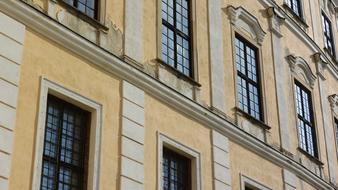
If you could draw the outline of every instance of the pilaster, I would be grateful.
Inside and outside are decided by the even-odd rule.
[[[123,190],[144,190],[144,173],[145,175],[144,166],[144,118],[145,120],[144,111],[144,91],[125,81],[123,81],[122,86],[123,90],[122,91],[123,96],[122,105],[122,125],[121,148],[121,174],[120,189]]]
[[[23,47],[25,32],[25,26],[15,20],[0,12],[0,83],[0,152],[0,189],[4,190],[8,190],[8,182],[10,175],[11,161],[11,157],[13,149],[13,140],[15,128],[15,124],[18,92],[19,86],[19,75],[22,56]]]
[[[213,178],[214,184],[214,190],[230,190],[231,188],[231,172],[230,168],[229,151],[229,141],[227,137],[218,132],[214,130],[212,132],[212,141],[213,145],[212,149],[213,151],[213,162],[214,180]]]

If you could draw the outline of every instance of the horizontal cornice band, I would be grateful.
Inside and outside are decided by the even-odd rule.
[[[36,32],[57,43],[63,47],[86,59],[114,75],[119,77],[124,80],[128,81],[144,90],[149,94],[163,102],[204,125],[220,132],[235,142],[250,150],[281,167],[285,168],[291,171],[301,178],[317,188],[327,190],[334,189],[328,183],[314,174],[303,166],[274,149],[266,144],[240,129],[225,119],[213,113],[204,107],[185,97],[176,91],[134,67],[124,62],[117,57],[94,44],[65,27],[51,18],[23,2],[18,0],[0,0],[0,10],[15,19],[22,23]]]

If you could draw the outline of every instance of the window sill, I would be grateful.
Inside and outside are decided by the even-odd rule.
[[[74,7],[61,0],[56,1],[63,7],[76,16],[88,23],[94,27],[98,29],[103,29],[101,30],[107,31],[110,29],[103,24],[97,20],[93,18],[90,17],[84,13],[80,11]]]
[[[316,164],[320,166],[322,166],[325,164],[323,163],[319,160],[319,159],[314,156],[313,156],[301,148],[299,146],[298,149],[297,147],[298,151],[304,155]]]
[[[239,107],[235,107],[236,113],[239,114],[255,124],[256,124],[265,130],[269,130],[272,128],[266,124],[262,121],[259,120],[255,118],[249,114],[245,112],[241,109]]]
[[[175,75],[178,78],[184,80],[188,82],[194,86],[201,87],[201,84],[200,84],[192,78],[188,76],[185,75],[177,70],[171,66],[165,63],[162,59],[158,58],[155,60],[162,66],[163,66],[168,69],[168,71]]]
[[[294,13],[294,12],[288,5],[284,3],[283,6],[286,11],[291,14],[292,18],[300,25],[303,27],[301,28],[307,28],[309,27],[303,17],[300,16]]]

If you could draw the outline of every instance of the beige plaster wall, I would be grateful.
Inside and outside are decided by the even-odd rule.
[[[118,159],[119,143],[118,139],[120,131],[120,81],[112,76],[97,68],[87,61],[63,49],[63,48],[44,38],[40,37],[29,29],[26,32],[23,60],[21,72],[20,90],[19,92],[17,118],[11,174],[10,189],[30,189],[33,172],[33,160],[38,158],[34,158],[34,151],[36,135],[40,87],[40,77],[42,76],[63,86],[83,96],[93,100],[103,105],[102,128],[102,142],[101,157],[100,182],[101,189],[109,189],[112,187],[117,187]]]

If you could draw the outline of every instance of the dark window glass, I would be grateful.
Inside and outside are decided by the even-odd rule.
[[[164,147],[163,152],[163,163],[162,167],[163,167],[162,173],[163,179],[163,190],[191,190],[190,179],[191,174],[190,171],[190,161],[189,159],[170,150]]]
[[[191,55],[191,51],[190,29],[189,16],[190,18],[189,1],[187,0],[162,0],[162,46],[161,50],[162,54],[161,56],[164,62],[177,70],[185,75],[190,77],[192,76]]]
[[[243,39],[237,36],[235,40],[236,59],[237,75],[237,91],[239,101],[239,105],[240,109],[249,114],[253,117],[259,120],[263,120],[262,116],[259,84],[258,69],[258,63],[257,50],[253,46]]]
[[[297,109],[297,123],[298,127],[300,144],[300,148],[308,153],[313,156],[317,157],[315,127],[314,128],[313,118],[312,101],[310,92],[303,86],[298,82],[296,80],[295,85],[296,109]]]
[[[97,19],[98,5],[98,0],[62,0],[66,3],[72,6],[78,10],[82,12],[88,16],[92,18]]]
[[[64,102],[52,96],[48,96],[48,100],[45,130],[44,145],[43,159],[40,190],[82,190],[86,189],[85,180],[86,175],[85,174],[86,157],[87,141],[88,129],[87,125],[88,113],[70,104]]]
[[[295,14],[300,17],[302,16],[301,13],[301,5],[300,0],[286,0],[286,3],[288,6],[294,13]]]
[[[245,190],[256,190],[250,187],[246,186],[245,186]]]
[[[335,56],[335,52],[334,45],[333,37],[331,23],[330,21],[324,13],[322,13],[322,20],[324,36],[324,45],[326,49],[330,55]]]

